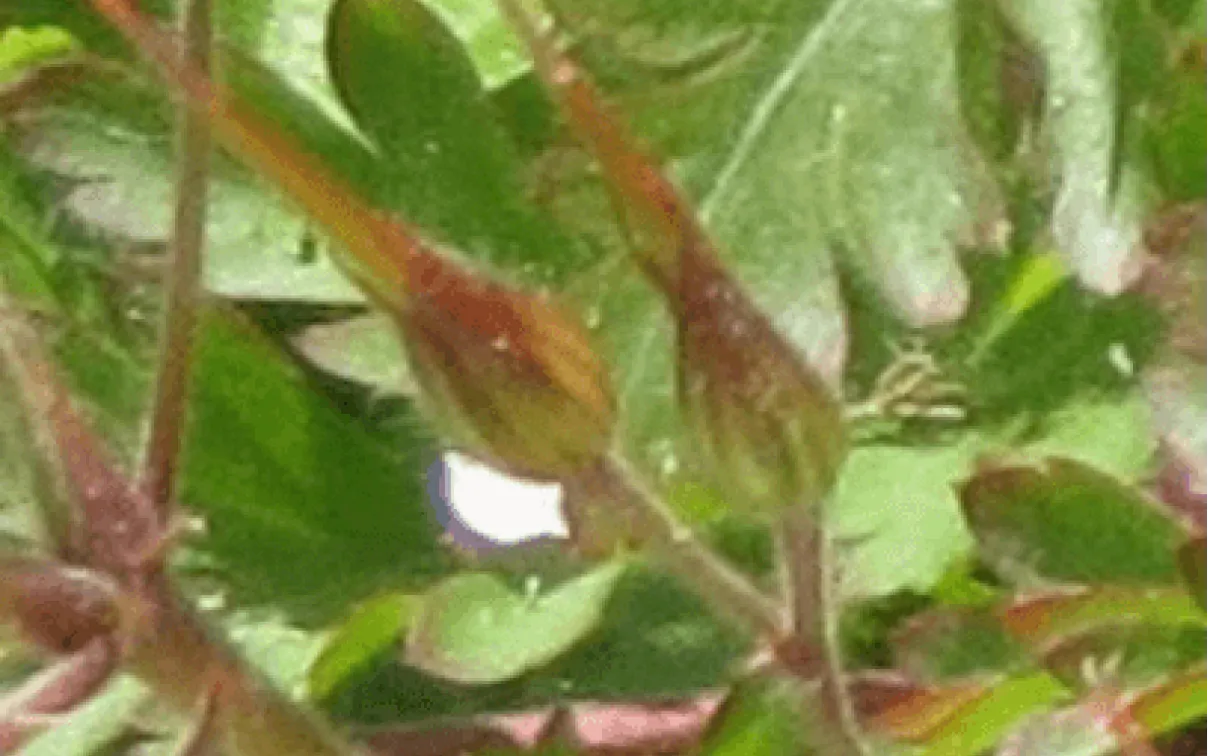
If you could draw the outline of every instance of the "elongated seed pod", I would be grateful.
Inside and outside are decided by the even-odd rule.
[[[841,406],[818,373],[773,326],[724,266],[691,205],[604,105],[600,94],[587,75],[520,6],[518,0],[498,0],[502,11],[531,50],[536,72],[558,104],[567,124],[596,159],[607,184],[625,206],[642,242],[631,250],[633,260],[663,295],[678,327],[678,387],[682,410],[715,476],[740,504],[773,510],[818,501],[830,491],[845,455],[846,435]]]
[[[172,37],[158,30],[126,0],[91,0],[92,4],[146,56],[195,109],[207,116],[220,143],[282,189],[333,236],[347,254],[337,258],[350,277],[393,317],[399,327],[428,406],[447,432],[507,465],[537,475],[558,477],[600,453],[609,444],[616,410],[606,369],[593,349],[585,329],[543,297],[509,288],[459,265],[426,243],[415,229],[372,208],[268,124],[258,119],[252,108],[221,89],[201,71],[180,60]]]

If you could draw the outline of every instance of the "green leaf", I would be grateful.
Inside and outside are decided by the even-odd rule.
[[[274,610],[242,609],[222,618],[222,625],[227,637],[253,669],[270,681],[280,691],[293,698],[301,698],[308,669],[319,652],[322,642],[317,633],[305,630],[293,624],[279,612]]]
[[[1205,627],[1205,615],[1193,602],[1182,588],[1152,588],[1140,589],[1109,587],[1096,587],[1077,591],[1063,591],[1030,596],[1013,604],[1003,612],[1002,619],[1006,627],[1013,635],[1041,651],[1076,635],[1085,634],[1107,626],[1124,625],[1180,626]]]
[[[1191,539],[1181,547],[1178,557],[1185,582],[1194,600],[1198,602],[1202,609],[1206,610],[1207,576],[1207,541],[1204,533]]]
[[[40,206],[30,194],[29,189],[19,179],[21,173],[19,164],[6,141],[0,143],[0,275],[3,279],[6,293],[15,299],[15,303],[28,308],[52,311],[59,309],[52,268],[62,253],[46,238],[40,216]]]
[[[1162,79],[1158,103],[1149,103],[1151,117],[1147,119],[1145,137],[1157,176],[1166,196],[1172,199],[1204,199],[1206,190],[1206,165],[1190,156],[1206,154],[1206,139],[1207,97],[1205,83],[1205,66],[1197,64],[1195,52],[1190,64],[1177,67]],[[1195,26],[1201,36],[1200,44],[1205,48],[1205,21]],[[1190,52],[1197,50],[1198,40],[1189,42]],[[1205,3],[1199,1],[1196,5],[1204,12]]]
[[[922,743],[948,722],[985,695],[988,687],[985,683],[964,682],[940,686],[923,686],[895,673],[867,672],[854,679],[850,687],[853,694],[855,708],[860,712],[868,730],[888,739],[909,743]]]
[[[853,450],[843,470],[829,512],[837,537],[856,541],[852,549],[842,553],[842,591],[848,596],[881,596],[903,589],[929,590],[952,562],[970,553],[973,544],[951,485],[965,476],[978,449],[978,440],[972,437],[941,447],[872,446]]]
[[[1124,394],[1073,397],[1070,402],[1039,419],[1032,438],[1021,450],[1032,458],[1043,458],[1047,456],[1061,456],[1110,473],[1129,481],[1141,480],[1152,471],[1156,444],[1149,428],[1147,407],[1142,392],[1135,390]]]
[[[354,600],[385,588],[411,585],[440,573],[443,565],[420,476],[427,444],[414,425],[405,425],[393,436],[377,436],[366,423],[342,412],[318,394],[274,346],[236,317],[220,310],[207,313],[200,330],[183,475],[183,499],[208,520],[209,532],[196,546],[223,575],[225,587],[243,601],[269,601],[303,619],[329,620]]]
[[[62,28],[90,48],[109,54],[121,54],[127,49],[119,34],[107,25],[90,6],[71,0],[40,0],[34,3],[23,0],[0,0],[0,26],[52,26]],[[149,12],[164,13],[170,6],[169,0],[150,0],[139,7]]]
[[[977,683],[960,683],[937,687],[922,687],[898,678],[865,678],[857,681],[858,702],[865,715],[867,728],[880,735],[917,746],[916,756],[976,756],[994,745],[1026,716],[1053,706],[1067,697],[1066,690],[1055,679],[1044,673],[1028,673]]]
[[[699,696],[701,691],[727,685],[734,669],[749,650],[749,640],[718,623],[710,609],[671,578],[640,568],[629,570],[619,582],[595,632],[554,661],[511,682],[489,687],[456,686],[415,668],[396,663],[386,654],[323,702],[326,710],[340,720],[372,725],[443,716],[457,716],[500,710],[504,700],[510,708],[541,707],[566,700],[664,700]]]
[[[341,378],[370,386],[385,395],[413,395],[416,389],[400,340],[399,329],[389,316],[376,313],[340,321],[309,326],[291,339],[294,348],[318,367]]]
[[[1131,707],[1132,716],[1151,732],[1166,732],[1187,723],[1207,716],[1207,679],[1206,666],[1204,662],[1141,694]]]
[[[1053,150],[1052,171],[1058,178],[1051,227],[1055,243],[1079,279],[1088,287],[1107,294],[1120,294],[1141,274],[1141,222],[1144,209],[1143,188],[1136,164],[1120,161],[1119,109],[1129,104],[1119,101],[1119,54],[1124,58],[1132,51],[1109,48],[1110,5],[1097,0],[1073,0],[1059,4],[1042,0],[1012,0],[1004,5],[1009,17],[1038,48],[1045,62],[1047,98],[1046,125]]]
[[[1149,498],[1111,477],[1074,461],[1053,458],[1036,466],[988,465],[962,486],[959,494],[983,556],[1003,577],[1028,583],[1041,579],[1081,582],[1105,582],[1125,584],[1170,584],[1178,579],[1175,552],[1184,535],[1181,527]]]
[[[1124,689],[1134,690],[1155,685],[1189,666],[1205,659],[1206,634],[1204,627],[1151,624],[1110,624],[1061,640],[1047,649],[1041,659],[1046,669],[1074,690],[1088,689],[1090,669],[1100,672],[1108,671],[1115,683]]]
[[[107,237],[136,243],[159,243],[168,239],[174,182],[171,102],[159,82],[132,74],[123,78],[98,67],[81,84],[56,93],[54,107],[33,109],[23,122],[25,154],[35,165],[76,181],[61,200],[72,218]],[[205,284],[214,292],[231,297],[343,303],[363,302],[363,297],[323,255],[308,263],[305,252],[312,239],[307,222],[276,192],[225,159],[214,165],[205,260]],[[263,57],[237,47],[219,48],[218,55],[226,84],[249,102],[258,115],[295,140],[305,150],[320,157],[334,174],[371,196],[382,185],[375,158],[342,111],[307,71],[316,66],[323,77],[322,59],[301,65],[297,38],[286,43],[247,20],[233,35]],[[283,10],[289,3],[276,3],[272,26],[278,33],[285,27],[305,36],[309,27],[322,38],[322,13],[327,3]]]
[[[549,280],[559,270],[584,264],[583,248],[557,232],[523,200],[520,161],[506,131],[496,123],[478,75],[462,44],[437,16],[417,0],[384,3],[377,0],[339,0],[331,11],[328,42],[329,63],[343,102],[377,147],[382,175],[393,189],[387,203],[400,209],[408,221],[430,230],[469,254],[501,264],[507,269],[524,273],[523,265],[536,266],[535,276]]]
[[[961,316],[966,304],[966,281],[954,258],[954,238],[972,238],[974,229],[994,214],[994,191],[975,152],[966,148],[957,93],[952,4],[783,2],[754,7],[684,2],[658,4],[634,1],[557,3],[559,19],[579,36],[588,63],[644,136],[669,158],[712,229],[767,309],[780,317],[813,357],[825,359],[843,337],[829,249],[843,248],[845,262],[855,262],[905,317],[917,324],[943,322]]]
[[[803,730],[802,693],[786,683],[749,683],[732,692],[714,725],[713,730],[695,752],[707,756],[796,756],[809,751]]]
[[[1030,310],[1052,293],[1064,278],[1064,271],[1058,259],[1051,254],[1033,254],[1025,260],[1020,269],[999,297],[988,324],[967,358],[968,364],[974,366],[982,360],[984,354]]]
[[[1120,753],[1121,741],[1113,732],[1108,732],[1104,722],[1106,702],[1086,701],[1076,706],[1051,713],[1037,714],[1003,744],[1003,753],[1043,753],[1056,756],[1097,756]],[[1147,738],[1161,735],[1205,716],[1206,710],[1205,668],[1203,664],[1143,692],[1129,707],[1128,715]]]
[[[0,359],[0,549],[7,551],[15,542],[46,545],[60,523],[53,523],[54,515],[48,517],[47,509],[53,512],[60,509],[42,497],[50,493],[42,483],[39,467],[42,463],[29,420],[19,399],[19,389],[9,372],[5,360]]]
[[[896,668],[912,679],[927,683],[958,679],[988,672],[1000,672],[1023,666],[1027,660],[1024,650],[1005,630],[998,617],[988,612],[976,611],[931,610],[915,616],[895,631],[891,640]]]
[[[1027,715],[1051,707],[1066,697],[1066,689],[1052,677],[1043,672],[1015,677],[1010,677],[988,687],[982,696],[962,708],[961,712],[930,735],[919,756],[974,756],[995,745],[1007,732]]]
[[[974,138],[987,154],[999,162],[1006,162],[1011,159],[1021,137],[1023,126],[1040,104],[1041,92],[1040,72],[1034,57],[1017,36],[1013,34],[999,3],[987,3],[980,0],[958,0],[955,4],[957,19],[957,43],[958,69],[964,115]]]
[[[411,594],[389,594],[368,600],[356,607],[347,619],[332,632],[309,670],[307,679],[308,697],[313,700],[322,700],[352,675],[369,665],[373,659],[395,644],[410,624],[420,605],[419,600]]]
[[[71,35],[58,27],[43,26],[34,28],[10,27],[0,32],[0,82],[6,81],[34,64],[66,55],[77,50],[77,43]]]
[[[506,85],[529,68],[524,49],[500,14],[494,3],[485,3],[474,0],[424,0],[443,19],[462,42],[488,89],[497,89]]]
[[[594,630],[625,566],[623,562],[609,562],[546,593],[524,597],[513,592],[496,577],[480,572],[451,577],[430,591],[408,641],[407,662],[435,675],[464,684],[490,684],[512,679],[552,661]]]
[[[70,188],[62,201],[73,218],[108,237],[139,243],[161,243],[170,234],[175,175],[165,107],[157,90],[119,82],[95,81],[73,91],[77,95],[62,107],[36,113],[25,147],[27,156],[37,166],[71,179],[89,179]],[[239,168],[225,161],[216,164],[210,195],[204,276],[208,289],[230,297],[350,303],[362,302],[363,297],[324,255],[308,262],[303,253],[310,236],[308,224],[284,199]],[[272,73],[237,55],[230,58],[229,79],[290,134],[332,161],[347,176],[363,176],[371,156],[349,136],[320,116],[318,111],[274,80]]]

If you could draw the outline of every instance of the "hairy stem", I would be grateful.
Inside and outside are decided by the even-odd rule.
[[[348,756],[364,752],[343,740],[315,714],[290,701],[257,678],[240,659],[210,635],[199,620],[161,582],[143,596],[148,603],[135,626],[128,630],[127,668],[154,690],[159,698],[187,716],[202,712],[205,719],[200,725],[208,738],[228,751],[243,756]]]
[[[838,609],[834,601],[835,581],[834,569],[835,559],[831,542],[817,507],[795,506],[784,512],[781,522],[781,535],[792,641],[811,655],[813,661],[802,670],[792,670],[819,679],[823,736],[827,741],[824,753],[863,756],[867,753],[847,686],[837,631]]]
[[[31,719],[48,718],[68,711],[91,697],[112,674],[117,660],[111,638],[101,637],[93,640],[82,649],[53,663],[0,699],[0,753],[14,753],[37,730],[27,725]]]
[[[160,364],[142,477],[144,491],[160,509],[161,519],[167,520],[165,509],[174,495],[181,448],[200,288],[201,255],[204,244],[211,144],[210,126],[205,115],[183,104],[179,108],[179,124],[175,212],[165,299],[165,320],[160,353]],[[210,67],[212,30],[210,0],[182,0],[182,58],[208,74]]]
[[[782,615],[777,604],[755,587],[749,579],[731,567],[702,543],[689,528],[679,522],[657,495],[645,487],[636,473],[618,455],[610,455],[585,471],[569,487],[569,499],[584,497],[580,505],[583,517],[573,513],[573,519],[599,520],[593,510],[609,509],[625,522],[624,528],[638,541],[653,552],[661,563],[695,590],[705,601],[745,630],[768,639],[781,634]]]

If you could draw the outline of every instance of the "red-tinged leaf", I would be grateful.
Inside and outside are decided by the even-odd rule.
[[[1194,600],[1205,610],[1206,606],[1207,582],[1207,538],[1205,533],[1194,537],[1188,542],[1182,546],[1178,556],[1183,576]]]
[[[382,756],[460,756],[471,753],[600,754],[689,753],[717,718],[723,705],[724,695],[712,691],[683,701],[656,701],[633,703],[574,703],[564,707],[539,709],[517,713],[480,715],[466,720],[393,728],[377,728],[365,738],[371,749]]]
[[[724,706],[724,696],[711,693],[684,702],[623,704],[578,704],[570,707],[568,729],[578,752],[603,753],[614,751],[634,752],[679,753],[692,749]]]
[[[898,671],[876,670],[866,670],[849,677],[847,688],[856,713],[863,719],[875,718],[879,713],[909,701],[923,692],[927,686],[912,680]]]
[[[535,723],[503,721],[503,717],[468,723],[460,726],[446,723],[422,725],[404,728],[380,728],[364,737],[366,744],[373,753],[382,756],[458,756],[481,753],[524,753],[537,746],[541,738],[527,738],[531,729],[538,729],[543,736],[556,716],[554,709],[532,717]]]
[[[921,744],[925,746],[921,753],[930,756],[973,756],[983,753],[997,743],[1024,718],[1034,713],[1052,708],[1068,696],[1067,689],[1045,672],[1008,677],[987,685],[984,693],[961,710],[960,715],[948,718]]]
[[[1028,584],[1041,580],[1155,585],[1170,584],[1179,578],[1174,553],[1186,536],[1182,527],[1158,502],[1106,474],[1071,460],[1052,458],[1036,465],[986,464],[958,490],[983,558],[1003,576]]]
[[[1130,708],[1132,718],[1151,733],[1165,733],[1207,715],[1207,675],[1206,666],[1204,662],[1139,695]]]
[[[868,677],[857,682],[855,698],[868,728],[888,737],[914,743],[925,743],[948,722],[959,716],[987,694],[987,684],[975,682],[945,686],[926,686],[900,679],[876,680]]]
[[[1109,733],[1121,756],[1161,756],[1150,742],[1148,733],[1133,716],[1126,703],[1124,695],[1113,685],[1106,685],[1095,691],[1084,704],[1084,708],[1090,712],[1095,727]]]
[[[1053,592],[1025,597],[1003,610],[1001,618],[1009,632],[1038,651],[1045,652],[1054,644],[1074,636],[1107,626],[1123,625],[1204,626],[1206,618],[1182,588],[1140,588],[1094,587]]]

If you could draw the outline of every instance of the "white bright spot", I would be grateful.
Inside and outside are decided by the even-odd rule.
[[[1134,365],[1132,361],[1125,345],[1120,343],[1115,343],[1109,347],[1107,355],[1111,365],[1124,377],[1128,378],[1132,376],[1134,372]]]
[[[441,482],[432,488],[433,504],[441,515],[443,509],[451,516],[440,516],[444,525],[454,540],[465,546],[488,546],[507,547],[543,538],[567,539],[570,533],[561,505],[563,493],[561,484],[530,481],[505,474],[469,456],[450,451],[443,454],[434,473]],[[489,543],[475,544],[480,539]]]

